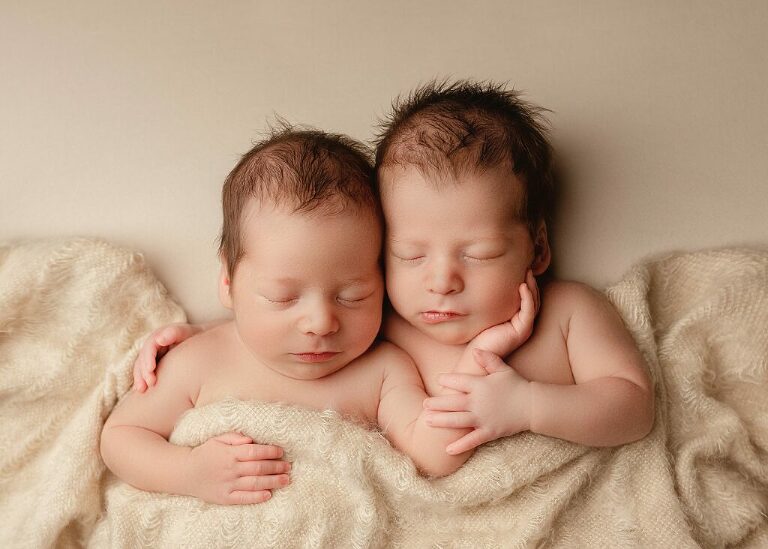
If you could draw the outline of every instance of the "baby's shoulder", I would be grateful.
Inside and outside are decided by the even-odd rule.
[[[186,377],[200,382],[205,375],[222,363],[222,358],[232,348],[229,340],[225,324],[194,335],[174,347],[165,354],[158,364],[158,375]]]
[[[376,354],[374,359],[382,376],[382,391],[386,393],[386,388],[394,385],[409,384],[422,385],[421,377],[413,359],[408,353],[398,346],[388,341],[382,341],[374,351]]]
[[[366,353],[354,361],[352,365],[359,371],[364,372],[365,377],[369,378],[378,377],[382,382],[393,374],[397,374],[401,376],[412,372],[418,375],[415,365],[409,354],[396,345],[386,340],[377,340]]]
[[[361,357],[385,369],[389,365],[413,365],[411,358],[405,351],[398,346],[386,340],[379,340]]]
[[[588,306],[598,303],[607,302],[605,295],[592,287],[582,282],[566,280],[552,280],[541,289],[541,304],[542,310],[546,307],[552,309],[564,311],[578,309],[579,307]]]
[[[559,322],[560,326],[564,328],[564,334],[568,334],[573,326],[589,324],[594,325],[613,324],[620,323],[619,315],[604,293],[582,282],[556,280],[549,283],[541,292],[541,309],[540,316],[543,323]]]
[[[564,333],[567,333],[569,324],[575,318],[593,314],[610,309],[611,305],[603,293],[584,283],[565,280],[551,280],[540,291],[541,306],[537,323],[541,326],[560,326]]]

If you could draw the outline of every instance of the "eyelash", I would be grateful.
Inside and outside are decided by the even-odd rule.
[[[358,303],[364,301],[368,296],[365,297],[357,299],[346,299],[339,297],[337,297],[337,301],[342,302],[348,304]]]
[[[488,261],[494,258],[480,258],[467,255],[463,255],[464,259],[469,260],[473,262],[484,262]]]
[[[395,255],[395,257],[401,261],[409,263],[412,263],[417,261],[421,259],[425,256],[420,256],[412,258],[407,258]]]
[[[463,258],[472,262],[486,262],[497,257],[480,258],[467,255],[464,255]],[[394,255],[396,258],[403,262],[408,263],[414,263],[424,258],[424,256],[420,256],[413,258],[406,258]]]
[[[292,298],[284,300],[273,300],[266,297],[264,298],[271,303],[275,304],[284,305],[292,302],[295,301],[295,298]]]
[[[297,300],[297,298],[293,298],[284,300],[274,300],[270,299],[265,296],[265,299],[269,302],[273,304],[280,305],[286,305],[291,303]],[[345,303],[355,303],[362,302],[370,296],[365,296],[357,299],[346,299],[339,297],[335,298],[339,301]]]

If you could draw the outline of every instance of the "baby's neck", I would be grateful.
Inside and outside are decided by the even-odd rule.
[[[384,337],[391,342],[398,346],[410,355],[417,367],[427,390],[430,395],[434,395],[439,387],[437,380],[438,374],[452,371],[458,362],[467,344],[454,345],[442,343],[428,336],[413,326],[394,311],[390,310],[385,313],[384,324]]]

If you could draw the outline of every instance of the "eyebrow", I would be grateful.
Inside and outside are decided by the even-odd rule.
[[[257,277],[254,279],[260,282],[266,282],[275,283],[287,286],[294,284],[304,282],[301,280],[296,278],[288,277],[270,278],[268,279]],[[345,285],[361,284],[365,284],[369,282],[369,280],[364,278],[354,278],[352,279],[342,280],[341,283]]]
[[[463,240],[458,243],[459,245],[464,246],[492,241],[506,240],[510,239],[507,236],[500,233],[499,235],[493,236],[476,237],[472,239]],[[424,245],[428,243],[424,240],[412,239],[399,239],[388,235],[387,240],[397,243],[400,243],[410,245]]]
[[[295,283],[300,282],[298,279],[290,277],[281,277],[279,278],[273,278],[267,279],[271,282],[275,282],[280,284],[289,285]],[[259,277],[256,278],[259,279]]]

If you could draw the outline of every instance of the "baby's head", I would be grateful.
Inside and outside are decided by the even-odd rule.
[[[553,191],[551,152],[540,109],[521,100],[517,93],[492,84],[461,82],[450,84],[431,83],[395,103],[377,138],[376,169],[386,226],[385,252],[387,293],[396,311],[419,330],[445,344],[465,343],[484,329],[510,319],[520,306],[518,288],[529,268],[538,276],[548,269],[550,258],[547,229]]]
[[[347,137],[313,130],[300,130],[284,127],[253,147],[232,170],[224,183],[222,198],[224,218],[219,250],[221,260],[220,297],[225,306],[232,309],[240,339],[253,357],[279,373],[296,379],[316,379],[335,372],[363,353],[372,343],[380,327],[383,284],[380,263],[381,241],[381,215],[373,181],[373,170],[364,146]]]

